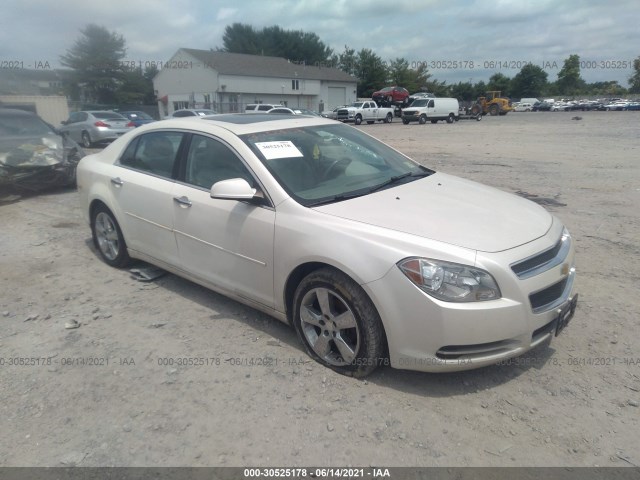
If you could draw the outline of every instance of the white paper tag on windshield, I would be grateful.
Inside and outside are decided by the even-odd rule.
[[[267,160],[283,158],[300,157],[304,157],[301,151],[290,141],[273,141],[271,142],[259,142],[255,144]]]

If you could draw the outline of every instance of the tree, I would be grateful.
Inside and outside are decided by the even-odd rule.
[[[629,79],[630,88],[629,89],[629,93],[640,93],[640,56],[634,60],[633,65],[634,73]]]
[[[358,70],[357,63],[357,57],[355,49],[349,48],[346,44],[343,52],[337,56],[335,55],[333,56],[331,64],[341,70],[351,75],[356,75]]]
[[[69,67],[73,70],[72,81],[83,86],[90,100],[100,103],[112,103],[115,99],[115,93],[119,83],[123,78],[122,60],[126,54],[125,40],[122,36],[114,32],[110,32],[104,27],[94,24],[90,24],[80,31],[81,35],[60,59],[62,65]]]
[[[501,96],[506,97],[510,95],[511,85],[511,79],[507,77],[501,73],[496,73],[490,77],[489,82],[487,88],[490,91],[501,91]]]
[[[235,23],[226,27],[223,36],[223,46],[221,50],[226,52],[283,57],[293,61],[313,65],[329,63],[333,50],[324,44],[316,34],[301,31],[285,30],[276,25],[257,30],[247,24]]]
[[[548,74],[539,66],[532,64],[527,64],[521,69],[519,73],[514,76],[511,83],[512,86],[511,93],[515,98],[526,98],[524,97],[535,98],[541,96],[547,87],[548,81],[547,83]]]
[[[158,72],[157,66],[147,66],[144,71],[140,68],[128,71],[123,74],[123,78],[115,94],[115,100],[121,104],[139,104],[150,105],[156,103],[156,98],[153,86],[153,78]]]
[[[356,77],[358,78],[357,93],[359,97],[371,97],[372,93],[385,85],[388,77],[388,70],[386,65],[379,56],[369,49],[362,48],[357,55],[357,62]]]
[[[474,94],[476,93],[474,87],[471,82],[459,82],[456,84],[450,86],[450,95],[460,101],[469,101],[474,100],[478,97]]]
[[[580,58],[578,54],[573,54],[566,59],[562,68],[558,74],[558,78],[556,84],[559,93],[563,95],[575,95],[580,93],[584,88],[586,84],[580,75]]]

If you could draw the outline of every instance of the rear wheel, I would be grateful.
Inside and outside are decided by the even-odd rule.
[[[90,136],[88,132],[84,131],[83,131],[81,136],[82,142],[82,146],[86,148],[90,148],[92,144],[92,141]]]
[[[384,352],[383,331],[381,320],[370,299],[358,284],[341,272],[328,268],[313,272],[303,279],[295,292],[293,310],[293,322],[298,335],[310,356],[320,363],[344,375],[356,377],[364,377],[373,371],[378,365]]]
[[[385,123],[391,123],[393,119],[393,115],[390,113],[388,113],[385,118]]]
[[[120,228],[111,211],[103,205],[96,208],[91,219],[91,226],[93,241],[101,256],[108,265],[119,268],[125,267],[131,260],[127,251],[127,247]]]

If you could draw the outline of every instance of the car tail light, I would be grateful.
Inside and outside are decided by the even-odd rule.
[[[126,126],[127,127],[134,127],[136,126],[133,121],[131,121],[127,123]]]
[[[97,127],[110,127],[110,125],[105,123],[101,121],[98,121],[93,124]]]

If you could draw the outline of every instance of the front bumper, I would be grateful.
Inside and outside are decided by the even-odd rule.
[[[566,251],[562,262],[527,278],[520,278],[507,266],[496,273],[496,265],[511,265],[513,261],[503,258],[511,254],[503,252],[492,256],[501,258],[487,261],[483,267],[493,264],[493,268],[488,268],[498,282],[503,296],[497,300],[467,303],[443,302],[430,296],[416,286],[395,266],[382,278],[363,286],[375,303],[384,325],[389,349],[390,364],[395,368],[431,372],[467,370],[494,364],[520,355],[556,336],[558,322],[567,321],[574,312],[577,299],[575,288],[574,248],[572,244]],[[525,257],[520,249],[512,259]],[[541,306],[534,303],[542,301],[550,300]]]

